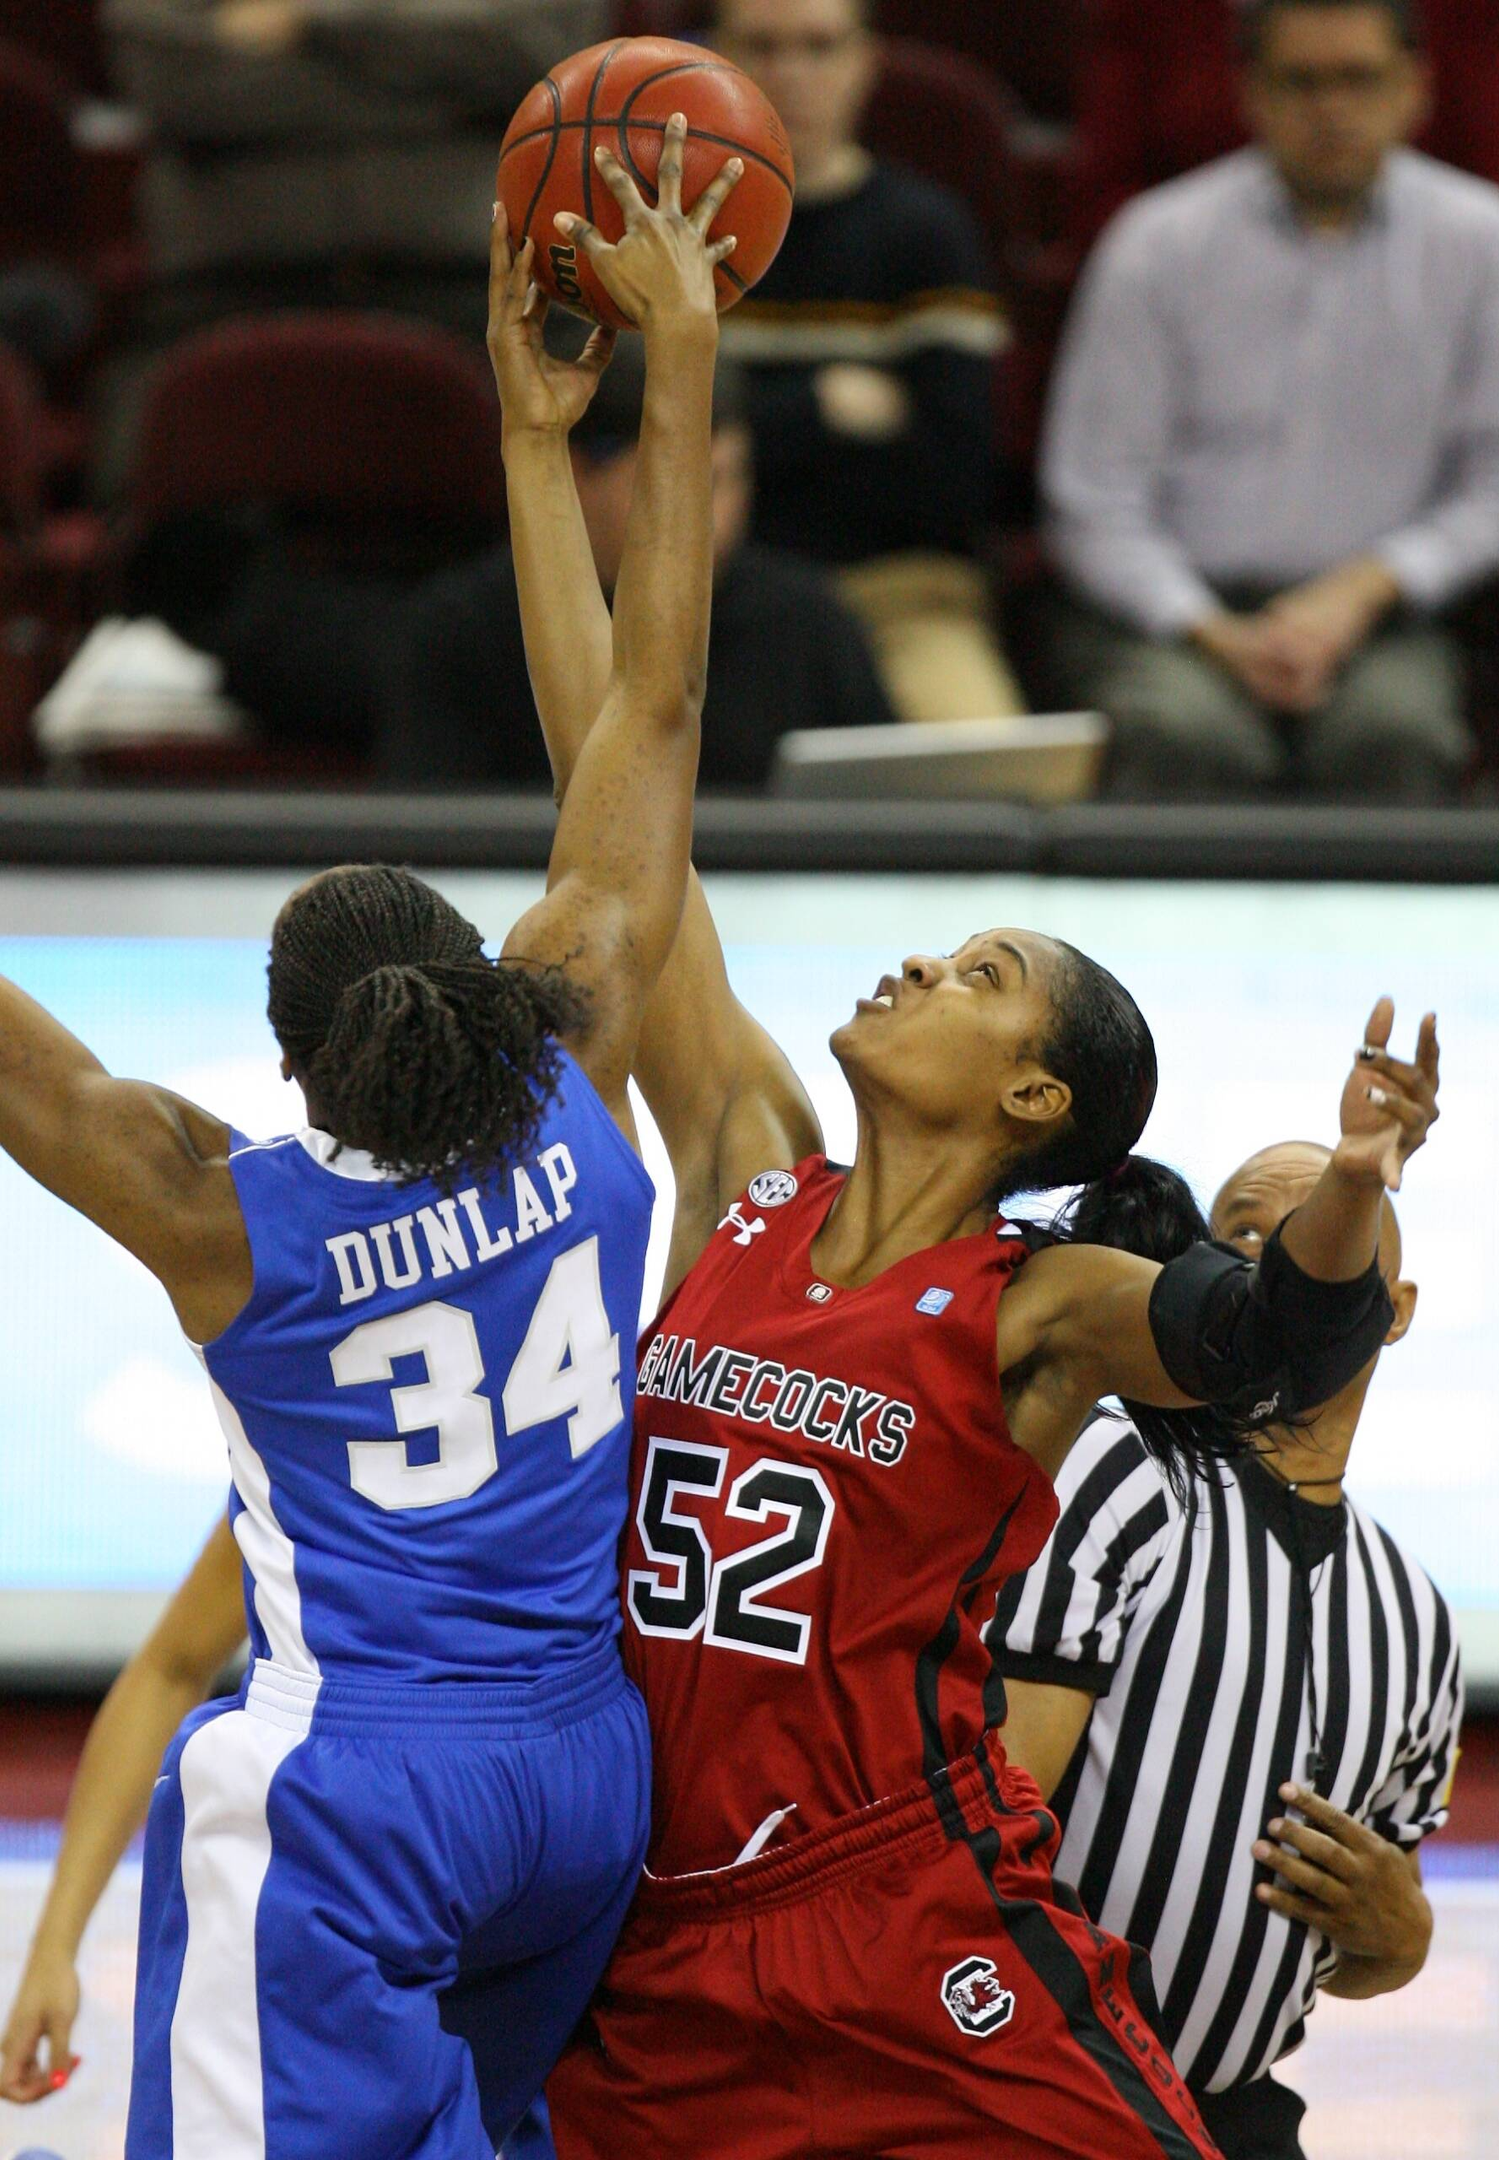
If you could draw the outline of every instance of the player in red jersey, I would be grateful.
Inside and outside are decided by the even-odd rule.
[[[1210,2155],[1213,2149],[1142,2007],[1136,1962],[1051,1883],[1056,1824],[991,1735],[1002,1709],[980,1633],[1000,1578],[1038,1553],[1055,1515],[1050,1479],[1100,1395],[1125,1396],[1166,1452],[1211,1447],[1279,1407],[1314,1403],[1361,1366],[1388,1319],[1375,1261],[1381,1196],[1435,1116],[1436,1040],[1428,1019],[1415,1066],[1387,1056],[1393,1010],[1382,1002],[1343,1096],[1344,1136],[1328,1174],[1258,1268],[1201,1245],[1164,1269],[1126,1250],[1023,1238],[996,1216],[1005,1195],[1082,1183],[1095,1235],[1128,1245],[1130,1216],[1162,1209],[1196,1225],[1186,1188],[1129,1157],[1155,1096],[1154,1046],[1128,993],[1080,953],[1029,932],[989,932],[948,958],[912,958],[832,1039],[858,1105],[858,1155],[846,1176],[826,1165],[812,1108],[780,1050],[732,996],[702,892],[694,886],[636,1065],[677,1170],[678,1208],[665,1311],[644,1346],[625,1593],[627,1655],[650,1708],[657,1774],[650,1870],[585,2034],[549,2087],[560,2160],[843,2160],[984,2152],[1016,2160]],[[611,633],[571,480],[566,441],[606,346],[579,372],[546,358],[523,252],[496,305],[515,549],[532,675],[561,789],[592,718]],[[604,150],[599,168],[621,196],[630,184]],[[1200,1402],[1230,1406],[1216,1429]]]

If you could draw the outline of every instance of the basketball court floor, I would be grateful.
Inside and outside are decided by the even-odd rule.
[[[1432,1848],[1430,1889],[1437,1916],[1436,1942],[1426,1971],[1407,1991],[1367,2003],[1322,2002],[1311,2023],[1308,2041],[1290,2068],[1292,2080],[1311,2100],[1305,2139],[1309,2160],[1494,2160],[1499,2153],[1499,1848]],[[84,2061],[69,2090],[30,2111],[0,2104],[0,2160],[32,2151],[60,2160],[121,2160],[127,2084],[139,1864],[128,1862],[119,1870],[93,1923],[83,1956],[84,2009],[74,2042]],[[26,1823],[0,1835],[0,1977],[7,2003],[44,1889],[55,1830]]]

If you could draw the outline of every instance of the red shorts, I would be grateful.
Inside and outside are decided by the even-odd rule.
[[[666,1880],[646,1877],[586,2026],[547,2087],[560,2160],[1013,2160],[1218,2160],[1193,2102],[1136,1998],[1145,1970],[1140,1954],[1094,1927],[1051,1879],[1058,1827],[1025,1773],[993,1763],[982,1746],[976,1755],[919,1786],[739,1868]]]

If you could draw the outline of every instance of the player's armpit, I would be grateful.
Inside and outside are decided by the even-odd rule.
[[[1101,1396],[1110,1395],[1165,1409],[1186,1408],[1195,1401],[1174,1382],[1162,1361],[1151,1322],[1151,1298],[1162,1268],[1138,1256],[1100,1246],[1056,1244],[1032,1255],[999,1305],[998,1343],[1001,1372],[1020,1370],[1033,1385],[1044,1376],[1058,1397],[1081,1405],[1080,1418]]]
[[[634,1071],[670,1157],[677,1186],[677,1214],[667,1286],[668,1294],[704,1248],[727,1208],[760,1170],[789,1167],[822,1148],[822,1135],[815,1111],[786,1054],[735,995],[728,976],[721,942],[700,879],[692,873],[678,935],[646,1009]]]

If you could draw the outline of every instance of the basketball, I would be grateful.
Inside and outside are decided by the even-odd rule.
[[[597,143],[607,142],[652,206],[666,123],[676,111],[688,118],[681,200],[688,210],[736,152],[744,161],[745,173],[709,235],[735,234],[737,249],[715,272],[720,312],[732,306],[766,273],[785,238],[793,204],[794,163],[786,133],[770,101],[740,69],[701,47],[659,37],[608,41],[572,56],[533,88],[517,111],[502,146],[496,186],[518,248],[529,237],[535,241],[535,278],[546,294],[574,312],[619,328],[629,325],[598,281],[584,253],[565,239],[553,222],[559,211],[581,215],[614,244],[623,234],[623,214],[593,163]]]

